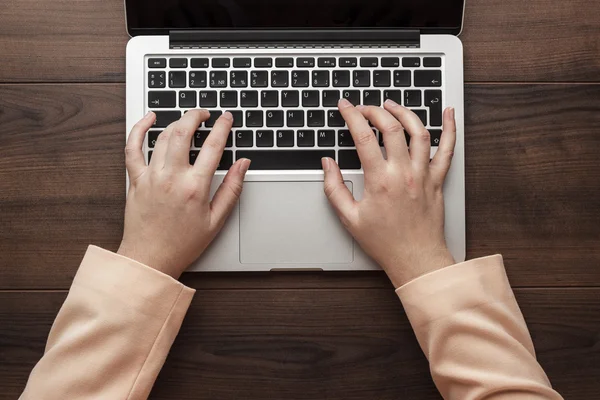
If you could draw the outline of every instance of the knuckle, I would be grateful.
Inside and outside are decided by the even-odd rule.
[[[219,142],[214,140],[215,139],[211,140],[210,138],[204,142],[203,147],[205,149],[207,149],[211,151],[219,151],[221,150],[221,146]]]
[[[177,137],[185,137],[188,135],[188,131],[180,126],[175,126],[173,129],[173,134]]]
[[[169,133],[165,131],[163,131],[158,135],[157,142],[163,142],[169,139]]]
[[[135,149],[130,146],[126,146],[124,150],[125,156],[127,158],[129,158],[133,156],[135,152]]]
[[[237,181],[230,180],[227,184],[228,189],[229,189],[236,198],[239,198],[241,195],[243,187],[242,184]]]
[[[377,140],[375,135],[373,135],[373,130],[367,130],[369,131],[362,132],[362,131],[357,134],[355,139],[355,143],[358,145],[366,145],[372,143]]]
[[[429,142],[431,138],[430,132],[426,129],[424,127],[417,135],[418,138],[424,142]]]
[[[401,124],[398,122],[388,122],[383,126],[381,130],[385,132],[394,133],[399,133],[403,132],[403,128]]]

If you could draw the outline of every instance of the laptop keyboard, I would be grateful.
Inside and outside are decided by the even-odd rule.
[[[342,169],[353,170],[362,168],[351,136],[337,108],[338,100],[343,97],[354,104],[381,106],[386,99],[390,99],[411,109],[417,114],[431,133],[431,146],[437,147],[441,134],[443,98],[443,56],[390,56],[386,55],[332,56],[303,55],[284,57],[261,56],[243,57],[147,56],[146,106],[148,111],[155,111],[157,118],[155,125],[147,134],[146,149],[150,161],[155,142],[162,129],[180,118],[185,111],[194,108],[204,108],[210,110],[211,118],[201,125],[194,136],[190,151],[190,163],[194,162],[216,119],[225,111],[230,111],[234,118],[233,128],[228,139],[218,170],[227,170],[238,158],[252,159],[251,170],[321,170],[321,157],[335,158]],[[380,134],[374,129],[382,147],[384,142]]]

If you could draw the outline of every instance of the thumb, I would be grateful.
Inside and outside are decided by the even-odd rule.
[[[356,202],[351,192],[345,184],[339,167],[333,159],[326,157],[322,159],[322,164],[325,176],[324,181],[324,191],[329,201],[342,221],[347,225],[347,221],[351,220],[355,208]]]
[[[225,221],[238,201],[242,191],[244,178],[249,168],[251,160],[247,159],[239,159],[228,171],[222,183],[219,187],[214,196],[211,203],[211,209],[216,222],[218,226],[222,226]]]

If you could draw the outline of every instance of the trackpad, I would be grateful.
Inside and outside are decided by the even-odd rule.
[[[250,264],[304,264],[349,263],[353,262],[353,240],[341,224],[323,192],[323,182],[245,182],[240,202],[240,262]],[[345,183],[352,191],[352,182]]]

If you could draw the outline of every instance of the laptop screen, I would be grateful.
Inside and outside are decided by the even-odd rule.
[[[409,28],[419,29],[433,33],[458,33],[462,24],[464,0],[126,0],[126,8],[128,28],[131,35],[144,34],[163,34],[176,29],[327,29],[343,28],[378,29]]]

